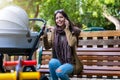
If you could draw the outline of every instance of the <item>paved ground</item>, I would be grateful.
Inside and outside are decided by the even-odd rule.
[[[74,78],[70,78],[70,80],[120,80],[120,79],[115,78],[117,79],[106,79],[102,78],[104,79],[98,78],[80,78],[72,77]],[[53,79],[50,79],[50,75],[49,74],[45,76],[48,76],[49,80],[51,80]],[[59,80],[60,80],[60,79],[59,78]]]
[[[69,80],[120,80],[120,79],[103,79],[91,78],[72,78]],[[51,80],[53,79],[48,79]],[[59,80],[60,80],[60,79],[59,78]]]
[[[120,80],[120,79],[102,79],[90,78],[92,79],[88,78],[78,78],[80,79],[76,78],[72,78],[71,80]]]

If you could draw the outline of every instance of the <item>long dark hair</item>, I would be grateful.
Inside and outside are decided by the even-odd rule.
[[[56,10],[54,13],[54,20],[57,20],[56,19],[56,15],[59,13],[63,15],[69,22],[70,26],[69,24],[69,29],[75,36],[76,34],[77,42],[78,45],[78,37],[81,31],[77,26],[76,28],[70,20],[68,16],[63,9],[58,9],[60,10]],[[56,24],[56,21],[55,21],[56,27],[60,27]]]
[[[74,30],[73,29],[73,25],[68,16],[63,9],[58,9],[60,10],[56,10],[54,13],[54,20],[56,20],[56,15],[59,13],[63,15],[69,22],[70,25],[69,26],[70,31]],[[59,27],[56,23],[55,21],[56,27]]]

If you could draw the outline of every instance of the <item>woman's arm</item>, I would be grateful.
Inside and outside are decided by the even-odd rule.
[[[69,46],[73,46],[77,44],[77,39],[76,35],[75,35],[69,30],[70,24],[70,23],[66,18],[65,22],[65,26],[66,26],[64,30],[65,31],[68,42]]]
[[[65,28],[64,31],[65,31],[68,42],[69,46],[73,46],[76,45],[77,41],[77,40],[76,36],[72,34],[68,28]]]

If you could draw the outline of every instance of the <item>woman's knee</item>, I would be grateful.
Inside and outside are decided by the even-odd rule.
[[[61,69],[57,69],[56,72],[56,74],[59,78],[64,76],[65,75]]]
[[[51,59],[49,62],[49,65],[53,66],[58,65],[60,65],[61,64],[59,60],[57,59],[53,59],[55,58]]]
[[[73,65],[66,63],[66,64],[59,66],[60,67],[56,69],[56,73],[59,77],[67,74],[71,74],[73,71]]]

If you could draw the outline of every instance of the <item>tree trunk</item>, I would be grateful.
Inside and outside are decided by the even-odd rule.
[[[120,30],[120,21],[115,17],[105,12],[103,12],[103,15],[111,22],[115,25],[116,29],[116,30]]]
[[[34,17],[34,18],[38,18],[37,17],[39,13],[39,5],[36,6],[36,11]],[[31,25],[31,27],[32,25],[31,30],[34,31],[34,27],[35,21],[32,21]]]

